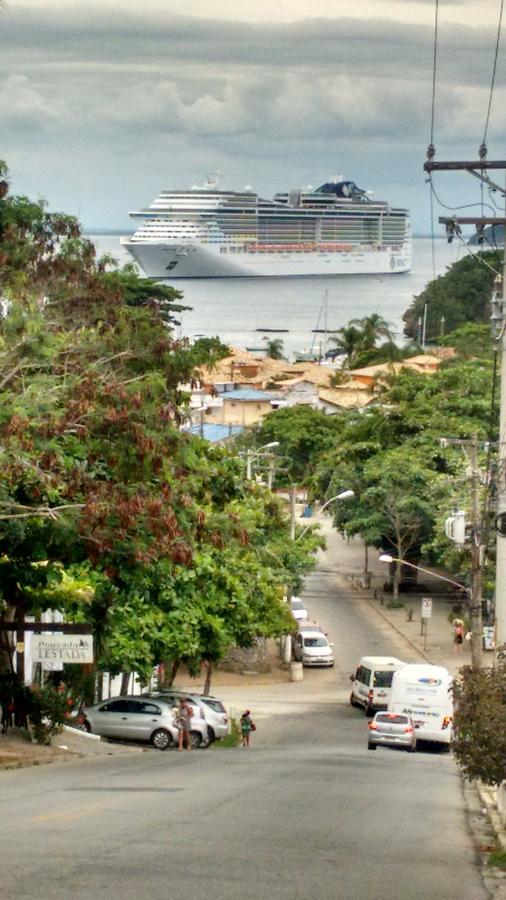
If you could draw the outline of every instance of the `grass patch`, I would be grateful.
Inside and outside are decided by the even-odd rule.
[[[492,853],[489,856],[487,863],[488,866],[500,868],[506,870],[506,850],[500,850]]]
[[[392,599],[387,601],[385,605],[387,609],[400,609],[404,608],[405,604],[403,600],[397,599]]]
[[[237,747],[241,740],[241,733],[236,719],[231,718],[231,728],[230,732],[227,736],[212,744],[211,749],[227,749]]]

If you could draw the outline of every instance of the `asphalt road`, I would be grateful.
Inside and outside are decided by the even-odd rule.
[[[252,749],[214,750],[186,753],[152,751],[0,773],[0,844],[2,851],[0,895],[9,898],[43,898],[47,900],[123,900],[182,897],[192,900],[256,900],[261,898],[369,900],[480,900],[488,896],[481,884],[465,822],[459,779],[451,755],[423,751],[413,755],[384,748],[368,753],[365,716],[344,702],[345,678],[363,652],[389,652],[408,658],[407,649],[363,608],[335,594],[332,574],[321,572],[309,579],[306,598],[312,614],[327,626],[339,663],[335,670],[308,672],[303,691],[314,695],[310,704],[267,722],[253,735]]]

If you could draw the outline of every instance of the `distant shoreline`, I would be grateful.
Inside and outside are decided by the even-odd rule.
[[[131,229],[118,229],[94,228],[90,228],[86,227],[88,228],[83,228],[83,232],[84,236],[88,237],[92,237],[94,235],[103,235],[120,236],[129,235],[132,233]]]

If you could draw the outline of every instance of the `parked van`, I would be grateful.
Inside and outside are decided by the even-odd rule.
[[[389,711],[409,715],[415,724],[417,741],[431,741],[449,744],[452,738],[453,704],[451,690],[452,678],[446,668],[429,664],[408,664],[394,674],[388,707]]]
[[[329,643],[326,635],[318,627],[314,628],[314,623],[310,623],[308,628],[306,628],[306,623],[301,623],[299,631],[297,633],[293,642],[293,653],[295,660],[302,662],[303,666],[324,666],[329,667],[334,666],[333,645]]]
[[[387,709],[389,700],[393,674],[406,665],[403,661],[393,657],[379,656],[363,656],[360,661],[355,673],[349,676],[353,683],[350,698],[351,706],[363,706],[367,716],[372,715],[375,711]]]

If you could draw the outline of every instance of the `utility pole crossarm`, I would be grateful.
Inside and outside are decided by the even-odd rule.
[[[433,159],[425,160],[423,168],[428,173],[435,171],[466,171],[492,169],[506,169],[506,160],[500,160],[498,161],[482,159],[477,161],[437,161]]]
[[[447,217],[439,217],[438,221],[441,224],[461,224],[468,225],[470,224],[482,226],[489,225],[506,225],[506,217],[467,217],[453,216]]]

